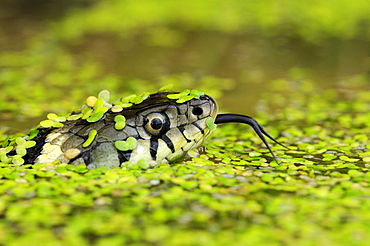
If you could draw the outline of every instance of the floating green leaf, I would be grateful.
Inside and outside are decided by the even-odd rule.
[[[22,145],[26,148],[30,148],[35,146],[36,144],[36,142],[34,141],[27,141]]]
[[[194,90],[194,89],[190,91],[190,95],[194,96],[194,98],[201,98],[199,97],[206,94],[202,91],[200,90]]]
[[[183,96],[189,95],[191,91],[190,89],[186,89],[179,93],[180,95],[180,97]]]
[[[133,137],[128,137],[126,141],[120,141],[122,140],[115,141],[115,147],[119,150],[123,151],[132,150],[136,148],[137,144],[137,140]]]
[[[82,114],[83,114],[81,118],[84,119],[86,119],[92,115],[93,111],[93,109],[87,107],[82,110]]]
[[[115,105],[111,108],[112,112],[117,113],[122,111],[123,109],[124,108],[120,105]]]
[[[131,97],[129,100],[129,102],[135,104],[139,104],[149,97],[150,93],[148,92],[144,92],[146,93],[143,93],[135,97]]]
[[[64,126],[64,124],[60,122],[55,122],[53,125],[53,127],[58,128]]]
[[[18,145],[22,145],[26,143],[26,140],[23,138],[20,137],[16,138],[16,144]]]
[[[81,113],[76,115],[71,115],[66,118],[68,119],[66,120],[71,121],[79,119],[83,117],[83,114]]]
[[[0,154],[6,154],[13,150],[13,146],[8,146],[4,148],[0,148]]]
[[[99,99],[94,96],[89,96],[86,100],[86,104],[87,106],[93,108],[91,107],[95,107],[94,106],[97,101]]]
[[[88,134],[88,138],[86,140],[82,145],[82,147],[86,147],[85,148],[91,145],[91,144],[95,139],[95,138],[97,135],[97,131],[95,130],[91,130]]]
[[[124,108],[127,108],[132,106],[134,104],[130,103],[122,103],[120,106]]]
[[[188,101],[194,98],[194,95],[183,95],[175,102],[179,103],[183,103]]]
[[[104,106],[100,107],[94,110],[94,111],[86,120],[89,122],[94,122],[98,121],[103,118],[103,117],[105,113],[108,109],[107,107],[102,107]]]
[[[115,129],[118,130],[122,130],[126,125],[126,120],[124,116],[122,115],[117,115],[116,117],[115,115],[114,121],[116,122],[115,125]]]
[[[27,153],[27,151],[25,147],[21,145],[16,147],[16,151],[17,155],[19,155],[21,157],[26,155]]]
[[[28,140],[32,139],[38,135],[39,131],[38,129],[33,129],[31,130],[30,131],[28,139],[27,137]]]
[[[98,113],[94,113],[87,118],[86,120],[89,122],[96,122],[100,120],[100,118],[101,120],[104,114],[103,112],[96,112]]]
[[[105,102],[109,102],[110,98],[110,92],[107,90],[103,90],[98,94],[98,98],[102,98]]]
[[[173,84],[169,84],[167,85],[166,85],[162,87],[157,91],[159,92],[165,92],[169,91],[173,88]]]
[[[62,122],[66,121],[66,117],[62,117],[58,116],[54,113],[49,113],[47,116],[48,119],[51,120],[55,122]]]
[[[198,98],[203,95],[206,94],[202,91],[198,90],[191,90],[187,89],[179,93],[176,93],[167,95],[167,98],[172,99],[179,99],[175,102],[179,103],[183,103],[190,100],[194,98]]]
[[[23,160],[22,156],[18,155],[14,156],[12,158],[12,163],[16,165],[20,165],[24,163],[24,158]]]
[[[215,119],[211,117],[208,117],[206,120],[206,124],[209,129],[209,130],[214,131],[217,127],[218,126],[214,123],[215,121]]]
[[[45,120],[40,122],[41,127],[48,128],[53,127],[53,126],[55,122],[51,120]]]
[[[132,99],[137,97],[137,95],[136,94],[132,94],[128,96],[122,98],[121,101],[123,103],[129,103]]]
[[[145,169],[149,168],[149,165],[147,161],[143,159],[142,159],[140,160],[139,160],[137,164],[140,168]]]
[[[94,105],[94,110],[98,109],[102,107],[103,107],[103,106],[105,102],[103,98],[98,98],[95,104]]]
[[[48,119],[53,120],[57,119],[59,117],[54,113],[49,113],[47,116]]]
[[[45,128],[56,127],[54,128],[62,127],[63,125],[63,123],[59,122],[55,122],[51,120],[45,120],[40,122],[40,126]]]
[[[174,93],[176,94],[169,94],[168,93],[167,98],[172,99],[179,99],[180,98],[180,94],[178,93]]]

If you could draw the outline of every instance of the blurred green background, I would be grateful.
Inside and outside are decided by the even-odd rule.
[[[311,79],[317,89],[325,89],[340,86],[340,81],[359,74],[364,75],[369,74],[370,34],[370,5],[367,0],[296,1],[292,0],[276,1],[269,0],[253,1],[238,0],[222,1],[202,1],[196,0],[178,1],[156,0],[151,1],[141,0],[52,0],[2,0],[0,4],[0,111],[2,115],[0,127],[10,126],[16,130],[23,130],[31,127],[49,112],[66,113],[82,104],[85,97],[106,89],[112,92],[112,98],[135,92],[155,90],[164,84],[173,83],[175,91],[185,88],[198,88],[217,98],[224,110],[248,114],[255,114],[255,106],[264,93],[270,90],[270,81],[280,78],[287,78],[292,80]]]

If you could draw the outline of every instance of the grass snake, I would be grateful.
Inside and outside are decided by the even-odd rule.
[[[102,91],[98,97],[89,97],[83,107],[73,112],[68,117],[60,117],[54,114],[49,114],[47,120],[41,122],[39,127],[33,131],[33,135],[16,141],[15,147],[8,147],[6,151],[2,151],[2,161],[31,164],[64,163],[76,165],[85,164],[89,170],[101,166],[107,166],[111,168],[118,167],[127,162],[134,165],[140,162],[148,163],[148,167],[163,162],[170,162],[186,156],[188,152],[201,146],[204,141],[215,129],[217,124],[234,122],[247,124],[251,126],[264,143],[272,155],[276,159],[267,142],[264,135],[281,145],[286,147],[278,142],[263,129],[256,120],[248,116],[236,114],[218,114],[218,107],[216,101],[211,97],[198,90],[186,90],[179,93],[160,91],[152,94],[144,93],[138,96],[132,95],[109,102],[109,91]]]

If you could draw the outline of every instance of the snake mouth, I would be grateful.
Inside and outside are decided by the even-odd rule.
[[[279,163],[276,157],[267,142],[265,138],[265,135],[276,143],[284,147],[285,148],[290,149],[269,135],[257,121],[251,117],[243,115],[237,114],[218,114],[215,120],[216,125],[217,124],[224,123],[242,123],[250,125],[263,142],[277,163]]]

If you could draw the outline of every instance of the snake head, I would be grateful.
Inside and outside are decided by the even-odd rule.
[[[166,111],[168,116],[173,122],[170,124],[172,127],[162,140],[169,146],[170,139],[173,139],[177,144],[175,150],[171,154],[164,152],[164,153],[169,154],[165,159],[170,160],[176,159],[180,154],[184,155],[188,150],[199,147],[215,128],[214,124],[231,123],[241,123],[250,125],[263,142],[275,160],[278,162],[277,159],[266,140],[265,136],[282,146],[288,148],[269,135],[259,123],[254,119],[252,117],[238,114],[217,114],[218,108],[216,101],[211,97],[207,95],[203,95],[191,99],[187,102],[183,103],[177,103],[170,106]],[[172,102],[173,103],[178,102],[177,100]]]
[[[136,129],[140,136],[144,140],[138,140],[138,147],[132,151],[130,161],[134,163],[141,159],[150,159],[156,162],[160,162],[164,160],[171,162],[185,156],[189,150],[199,147],[215,128],[210,127],[216,118],[218,109],[216,101],[211,97],[207,95],[198,95],[185,101],[180,98],[173,98],[174,93],[158,93],[150,96],[150,98],[141,105],[141,109],[135,113],[135,119]]]

